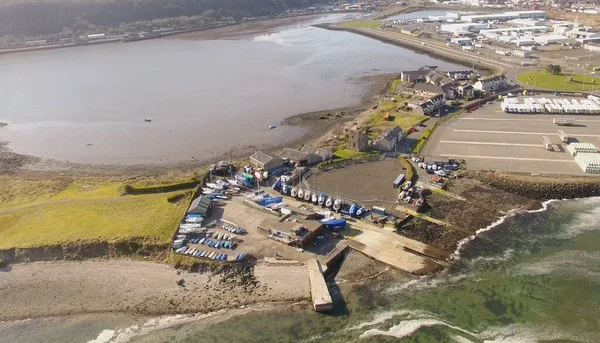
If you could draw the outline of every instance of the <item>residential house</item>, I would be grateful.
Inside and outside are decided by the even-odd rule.
[[[403,130],[398,126],[394,127],[384,131],[383,133],[374,140],[373,147],[379,150],[384,151],[393,151],[398,143],[403,137]]]
[[[367,133],[363,130],[352,129],[348,133],[349,138],[348,143],[348,149],[349,149],[361,152],[367,151],[369,147],[369,142]]]
[[[424,82],[426,79],[427,74],[432,70],[432,68],[425,66],[413,71],[402,71],[401,74],[401,80],[405,82]]]
[[[272,154],[266,153],[257,150],[254,154],[250,156],[250,163],[256,167],[264,169],[266,171],[270,171],[275,170],[281,168],[284,164],[284,160]]]
[[[417,83],[413,86],[414,94],[416,95],[429,98],[438,95],[443,95],[443,91],[441,87],[428,83]]]
[[[290,160],[297,166],[308,166],[317,164],[323,161],[322,160],[321,156],[314,154],[304,152],[289,148],[284,148],[280,154],[281,158]]]
[[[457,95],[462,98],[467,99],[474,97],[475,90],[473,86],[473,85],[468,84],[470,85],[460,85],[457,89]]]
[[[425,115],[427,115],[432,114],[440,109],[446,105],[446,103],[445,99],[443,95],[440,94],[433,97],[422,103],[418,106]]]
[[[467,80],[471,79],[471,77],[475,75],[475,72],[471,70],[465,70],[461,71],[451,71],[447,73],[448,77],[453,80],[456,81]]]
[[[484,79],[481,79],[472,86],[477,90],[484,92],[497,91],[495,90],[501,89],[507,86],[507,80],[505,76],[501,75]]]
[[[328,160],[333,158],[333,154],[331,150],[326,149],[322,148],[318,148],[306,145],[304,145],[300,150],[307,153],[312,154],[319,155],[322,159],[324,161]]]

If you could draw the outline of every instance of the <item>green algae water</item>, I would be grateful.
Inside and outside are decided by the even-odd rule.
[[[512,214],[463,244],[452,269],[442,274],[419,278],[394,273],[351,286],[342,280],[332,286],[337,308],[330,314],[315,313],[302,306],[275,307],[252,311],[241,311],[220,321],[212,321],[211,317],[176,316],[147,319],[137,318],[134,326],[127,320],[116,326],[114,321],[97,318],[93,325],[80,323],[76,326],[57,323],[53,328],[63,337],[79,337],[60,341],[127,342],[420,342],[600,342],[600,198],[552,202],[544,212]],[[16,323],[7,334],[0,322],[0,341],[25,342],[15,335]],[[20,329],[28,331],[27,341],[37,341],[34,334],[41,324],[32,322],[23,324]],[[45,338],[52,334],[47,324],[43,326]]]

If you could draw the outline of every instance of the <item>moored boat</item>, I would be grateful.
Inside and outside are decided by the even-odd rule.
[[[292,189],[291,188],[290,194],[292,197],[296,197],[298,193],[298,188],[296,187]]]
[[[311,199],[312,203],[315,203],[316,204],[318,200],[318,196],[314,191],[311,195]]]
[[[332,206],[334,202],[332,198],[330,197],[328,197],[325,203],[326,208],[327,207],[331,207]]]
[[[304,190],[300,189],[298,189],[297,196],[298,198],[302,199],[304,196]]]

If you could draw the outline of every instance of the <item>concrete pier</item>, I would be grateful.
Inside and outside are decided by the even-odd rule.
[[[333,309],[333,303],[329,291],[328,287],[323,276],[322,271],[321,265],[316,259],[312,259],[307,261],[307,265],[313,304],[314,311],[325,311]]]

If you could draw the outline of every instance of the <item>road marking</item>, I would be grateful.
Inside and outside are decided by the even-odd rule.
[[[571,163],[575,163],[575,160],[567,160],[549,159],[527,158],[512,157],[492,156],[470,155],[446,154],[440,154],[440,157],[468,158],[487,159],[511,160],[527,161],[546,162],[554,162]]]
[[[503,134],[511,134],[534,135],[557,135],[557,132],[547,133],[529,132],[507,131],[495,131],[477,130],[455,129],[454,128],[454,132],[477,133]],[[598,138],[600,135],[583,134],[575,133],[564,133],[568,136],[581,137],[594,137]]]
[[[550,120],[554,118],[540,119],[524,119],[502,118],[494,118],[474,117],[462,117],[457,119],[462,120],[472,120],[495,121],[525,121],[530,122],[534,121],[541,122],[552,121]],[[575,121],[575,123],[585,122],[590,123],[600,123],[600,120],[582,120],[575,118],[559,118],[562,119],[570,119]]]
[[[549,133],[524,132],[510,131],[496,131],[476,130],[456,129],[452,130],[455,132],[477,133],[481,133],[500,134],[513,134],[534,135],[557,135],[557,132]]]
[[[505,143],[485,142],[463,141],[440,141],[440,143],[455,144],[462,144],[483,145],[504,146],[508,146],[529,147],[544,147],[544,145],[542,144],[529,144],[509,143]]]

